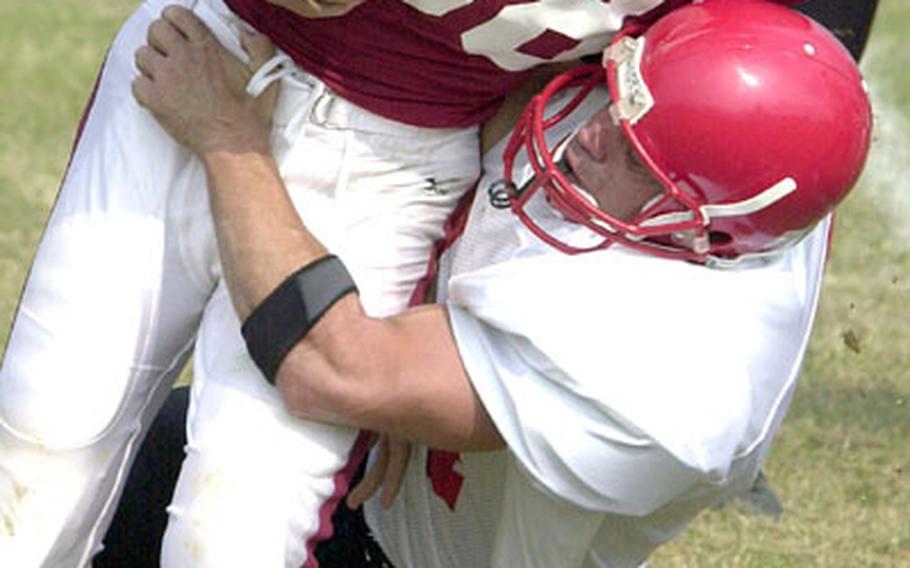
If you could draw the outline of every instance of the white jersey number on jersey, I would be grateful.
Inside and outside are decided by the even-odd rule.
[[[491,18],[464,32],[461,37],[463,50],[469,54],[485,56],[502,69],[510,71],[522,71],[546,61],[569,60],[604,49],[612,35],[620,28],[625,17],[645,14],[660,4],[663,0],[614,0],[608,3],[601,0],[540,0],[506,5]],[[435,16],[440,16],[472,4],[473,0],[403,0],[421,12]]]

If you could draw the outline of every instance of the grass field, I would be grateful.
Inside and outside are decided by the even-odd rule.
[[[779,520],[743,515],[733,508],[708,512],[682,537],[653,558],[652,568],[687,567],[867,567],[910,567],[910,295],[910,180],[904,172],[910,161],[910,54],[902,40],[910,25],[910,1],[883,0],[864,66],[876,104],[877,125],[875,151],[860,187],[842,208],[820,312],[804,372],[791,412],[765,470],[787,509]],[[66,162],[75,126],[110,38],[136,2],[132,0],[1,0],[0,5],[0,342],[5,345],[8,327],[26,271]]]

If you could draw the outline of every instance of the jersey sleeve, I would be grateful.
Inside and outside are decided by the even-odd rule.
[[[517,460],[535,482],[557,496],[584,508],[627,515],[646,515],[682,493],[703,477],[700,472],[683,464],[647,435],[630,423],[604,409],[602,404],[571,388],[572,380],[526,339],[483,322],[464,309],[450,306],[448,313],[463,361],[477,393]]]
[[[520,255],[449,277],[447,302],[453,334],[472,384],[513,453],[533,479],[557,495],[584,507],[622,514],[646,514],[697,484],[725,484],[734,473],[733,463],[770,440],[785,415],[805,349],[818,299],[827,227],[825,222],[806,240],[782,256],[735,270],[718,270],[611,249],[582,255]]]

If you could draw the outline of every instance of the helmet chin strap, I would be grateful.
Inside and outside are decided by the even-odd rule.
[[[786,177],[750,198],[742,201],[716,204],[706,204],[699,207],[704,216],[706,224],[710,223],[711,219],[716,218],[740,216],[752,214],[768,207],[795,191],[798,186],[795,180],[790,177]],[[643,226],[654,226],[673,223],[691,219],[692,211],[678,211],[654,216],[642,222]],[[643,210],[655,204],[663,196],[657,196],[649,202]]]
[[[795,191],[798,186],[796,181],[791,177],[786,177],[752,197],[738,202],[717,204],[705,204],[701,208],[707,219],[719,217],[727,217],[747,215],[766,208]]]
[[[706,204],[699,207],[704,217],[705,222],[708,226],[712,219],[748,215],[767,208],[798,189],[798,183],[791,177],[786,177],[750,198],[742,201],[718,204]],[[693,235],[685,233],[675,233],[671,236],[677,244],[687,247],[699,254],[706,254],[710,249],[710,244],[706,235],[702,238],[698,238]],[[675,223],[693,218],[693,211],[679,211],[659,215],[646,219],[640,223],[644,226],[656,226]],[[657,196],[644,207],[642,211],[657,204],[662,196]],[[719,260],[717,264],[733,265],[735,262]],[[794,239],[782,239],[781,243],[789,242]]]

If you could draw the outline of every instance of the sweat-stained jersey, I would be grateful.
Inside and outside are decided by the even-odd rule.
[[[456,343],[471,383],[509,447],[507,452],[462,455],[456,469],[464,479],[453,511],[436,495],[425,471],[425,452],[417,452],[397,504],[388,513],[369,503],[366,518],[395,565],[430,567],[481,566],[579,566],[638,567],[659,544],[678,534],[700,511],[747,489],[755,479],[789,405],[815,313],[825,255],[828,221],[823,222],[801,243],[773,258],[748,262],[735,269],[719,269],[649,256],[619,246],[580,255],[565,255],[538,240],[509,210],[492,208],[487,190],[501,176],[500,151],[490,151],[463,235],[442,260],[439,294],[447,306]],[[567,222],[541,198],[529,207],[541,225],[578,246],[593,238],[585,228]],[[561,132],[548,132],[556,140],[585,115],[602,107],[606,94],[594,93]],[[515,177],[520,187],[531,172],[519,163]]]
[[[494,114],[504,96],[517,87],[535,66],[555,61],[566,61],[601,52],[628,16],[655,16],[657,11],[685,3],[689,0],[368,0],[344,16],[334,18],[306,19],[260,0],[225,0],[233,11],[273,40],[305,70],[312,73],[345,98],[377,114],[410,124],[433,127],[455,127],[479,124]]]

